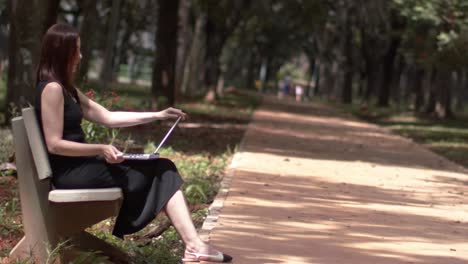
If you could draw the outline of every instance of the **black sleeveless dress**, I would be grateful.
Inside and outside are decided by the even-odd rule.
[[[64,189],[97,188],[120,187],[123,192],[124,199],[113,230],[113,235],[121,238],[125,235],[139,231],[152,221],[182,184],[182,179],[173,162],[167,159],[145,160],[127,160],[119,164],[109,164],[104,160],[97,157],[73,157],[56,155],[48,153],[53,174],[52,181],[56,189]],[[83,114],[77,94],[70,95],[64,91],[64,104],[63,139],[81,143],[85,143],[85,135],[81,128]],[[47,82],[40,82],[37,88],[36,105],[35,103],[36,114],[42,130],[41,105],[41,96]]]

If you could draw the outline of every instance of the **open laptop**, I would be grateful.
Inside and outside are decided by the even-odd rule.
[[[181,116],[179,116],[177,120],[174,123],[160,143],[156,149],[153,153],[145,154],[136,154],[124,153],[120,155],[118,155],[118,157],[122,157],[126,159],[133,160],[146,160],[155,159],[159,158],[159,154],[158,151],[160,148],[164,143],[180,120],[181,120]]]

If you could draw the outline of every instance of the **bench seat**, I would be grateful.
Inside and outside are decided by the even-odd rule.
[[[95,201],[112,201],[122,199],[122,192],[120,188],[103,188],[101,189],[57,189],[50,191],[48,195],[48,199],[50,202],[59,203],[88,202]]]

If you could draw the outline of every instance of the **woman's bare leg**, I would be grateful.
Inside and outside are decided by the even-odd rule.
[[[206,244],[199,237],[190,215],[187,204],[183,195],[182,191],[178,190],[170,199],[166,205],[165,210],[173,225],[181,237],[189,251],[196,251],[194,252],[204,251],[208,250]]]
[[[171,220],[173,225],[182,238],[186,246],[184,257],[189,259],[194,258],[195,254],[191,254],[190,252],[211,255],[219,254],[220,252],[201,240],[195,228],[184,196],[182,192],[179,189],[170,199],[166,205],[165,208],[166,213]],[[226,260],[228,261],[232,259],[229,255],[222,254],[222,258],[215,260],[211,257],[205,256],[200,258],[200,260],[208,260],[218,262]]]

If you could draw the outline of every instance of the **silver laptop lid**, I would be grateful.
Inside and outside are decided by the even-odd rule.
[[[160,143],[156,149],[153,153],[156,154],[160,148],[164,143],[173,130],[180,120],[181,120],[182,116],[179,116],[168,132],[167,132],[165,136]]]

